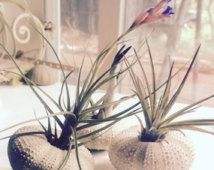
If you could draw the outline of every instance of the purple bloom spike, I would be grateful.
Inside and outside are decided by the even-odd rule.
[[[142,24],[146,23],[150,23],[158,20],[163,18],[170,17],[174,14],[172,7],[168,6],[168,3],[172,0],[162,0],[154,7],[152,7],[143,12],[140,13],[135,20],[129,29],[131,29]]]

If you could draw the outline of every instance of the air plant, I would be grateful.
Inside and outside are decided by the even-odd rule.
[[[114,109],[119,103],[118,104],[110,105],[109,102],[114,100],[114,98],[115,90],[119,83],[118,77],[116,77],[108,81],[108,85],[105,96],[100,100],[98,101],[102,104],[107,106],[100,108],[98,112],[93,114],[92,119],[96,121],[96,120],[100,121],[105,120],[105,118],[111,117]],[[107,150],[112,140],[117,132],[118,131],[115,131],[113,127],[112,128],[108,128],[105,132],[101,131],[98,135],[99,137],[90,136],[89,138],[90,140],[85,145],[87,148],[95,150]],[[115,74],[117,69],[118,64],[120,63],[124,56],[131,48],[131,46],[127,48],[126,49],[124,44],[117,53],[112,63],[111,68],[112,68],[110,72],[108,73],[109,75],[110,76]],[[83,135],[97,130],[98,129],[102,128],[108,124],[108,122],[100,124],[99,124],[90,128],[86,128],[80,131],[79,134]],[[95,103],[91,100],[91,104],[94,108],[94,106],[97,102]]]
[[[174,66],[174,63],[171,64],[171,66],[167,82],[163,93],[161,96],[157,97],[157,92],[151,93],[151,91],[156,89],[157,81],[156,83],[155,69],[150,49],[148,45],[151,66],[152,72],[152,90],[148,84],[148,80],[145,74],[143,74],[146,85],[146,90],[147,90],[146,94],[143,91],[142,87],[145,83],[141,82],[134,72],[130,71],[132,79],[134,83],[135,88],[135,92],[139,99],[141,104],[144,111],[143,113],[145,118],[145,127],[142,127],[142,141],[147,140],[147,135],[151,134],[157,138],[153,140],[156,140],[165,134],[168,130],[174,130],[187,129],[199,131],[206,132],[212,134],[212,132],[204,130],[195,126],[203,126],[212,125],[214,122],[214,120],[212,119],[188,120],[180,121],[179,122],[175,121],[178,117],[185,115],[191,112],[198,107],[199,104],[214,97],[214,94],[200,100],[188,106],[187,106],[180,110],[175,112],[176,113],[169,114],[169,112],[182,90],[186,81],[195,61],[199,51],[200,47],[197,50],[188,68],[186,73],[181,82],[179,86],[170,99],[172,79],[171,78]],[[145,73],[143,66],[142,65],[138,59],[142,72]],[[146,100],[144,95],[149,94],[149,96]]]
[[[96,102],[92,102],[92,97],[95,92],[108,82],[119,77],[132,67],[132,64],[123,70],[115,71],[117,66],[122,60],[131,47],[127,47],[123,46],[116,55],[112,64],[101,76],[96,77],[101,64],[113,48],[119,44],[122,38],[126,36],[130,32],[142,24],[149,22],[151,18],[160,19],[156,15],[171,16],[172,12],[169,12],[167,5],[169,1],[163,0],[154,8],[146,11],[148,15],[145,17],[138,17],[129,29],[117,39],[99,53],[88,74],[82,85],[81,84],[81,76],[84,63],[84,59],[79,72],[75,99],[73,105],[71,102],[71,97],[67,80],[71,73],[70,72],[67,76],[64,71],[60,60],[56,52],[51,44],[39,30],[35,28],[35,29],[52,49],[61,67],[63,78],[63,80],[59,96],[57,101],[39,87],[35,85],[35,83],[27,78],[22,71],[14,58],[2,44],[1,46],[16,66],[19,71],[21,76],[29,86],[38,99],[40,100],[47,112],[47,116],[41,117],[18,124],[1,131],[2,132],[15,126],[34,121],[38,121],[41,126],[26,127],[19,129],[15,134],[10,137],[8,148],[9,157],[11,164],[14,169],[23,169],[27,168],[38,169],[92,169],[94,165],[90,165],[93,159],[83,145],[87,142],[88,137],[97,135],[121,120],[127,117],[134,115],[142,109],[138,107],[139,103],[133,105],[126,109],[112,115],[98,119],[103,111],[109,110],[109,107],[113,107],[119,103],[130,98],[129,96],[115,101],[111,101],[112,97],[107,94]],[[98,125],[105,122],[109,122],[105,126],[83,135],[77,133],[78,131]],[[55,108],[51,108],[47,101],[39,94],[42,93],[54,104]],[[41,157],[41,151],[43,148],[47,153],[53,151],[52,155]],[[46,118],[48,122],[47,127],[39,121]],[[62,155],[55,160],[55,155]],[[51,122],[52,118],[54,121],[54,126]],[[72,159],[76,156],[76,160]],[[65,96],[66,100],[63,100]],[[59,127],[60,131],[57,130]]]
[[[126,68],[117,72],[113,71],[131,47],[125,48],[123,46],[116,56],[111,66],[100,77],[95,77],[101,63],[111,50],[119,42],[115,41],[115,43],[101,51],[91,68],[81,88],[81,77],[83,66],[81,66],[78,77],[75,100],[73,104],[71,104],[71,98],[67,81],[70,74],[66,75],[62,68],[62,73],[64,77],[64,80],[62,84],[58,101],[55,101],[53,98],[40,88],[32,81],[27,78],[22,71],[14,58],[10,54],[6,48],[2,45],[1,46],[14,63],[19,71],[21,77],[25,80],[36,96],[40,100],[47,112],[47,116],[41,118],[37,118],[31,121],[39,121],[41,127],[25,127],[18,130],[10,139],[8,147],[8,152],[11,164],[14,169],[22,169],[25,167],[46,169],[46,166],[50,166],[54,169],[55,168],[70,167],[71,159],[73,159],[71,152],[75,149],[76,156],[79,168],[81,170],[81,155],[79,158],[78,150],[78,146],[80,146],[80,153],[84,150],[82,145],[87,141],[83,141],[90,136],[95,135],[99,132],[104,130],[111,126],[123,118],[133,115],[139,110],[132,106],[128,109],[108,117],[101,120],[96,120],[92,118],[102,109],[111,105],[115,105],[124,100],[126,100],[130,97],[125,97],[115,101],[111,101],[104,103],[101,102],[105,96],[91,106],[91,96],[102,86],[111,80],[117,77],[117,78],[130,68]],[[55,154],[64,154],[66,150],[67,154],[64,161],[61,159],[55,164],[53,160],[48,161],[53,161],[50,165],[40,162],[44,160],[38,160],[39,149],[33,147],[35,141],[42,144],[50,150],[54,150]],[[82,135],[78,135],[78,131],[97,125],[104,122],[110,122],[103,127],[92,132]],[[57,112],[49,106],[46,100],[42,98],[38,90],[48,97],[57,109]],[[39,34],[43,37],[53,50],[57,58],[60,65],[62,65],[57,54],[52,46],[46,38],[37,30]],[[44,125],[38,120],[48,118],[48,127]],[[54,127],[51,123],[50,118],[54,118],[55,123]],[[32,159],[25,157],[31,153],[28,152],[32,152]],[[64,122],[59,117],[59,115],[64,115]],[[63,96],[65,90],[66,100],[63,102]],[[57,127],[58,127],[62,130],[59,134]],[[20,149],[20,143],[23,143],[22,147]],[[43,140],[41,142],[41,135]],[[81,142],[77,141],[81,140]]]
[[[25,154],[29,154],[28,149],[21,151],[27,153],[20,155],[20,149],[24,149],[19,147],[19,142],[23,141],[27,142],[27,139],[33,139],[30,141],[37,141],[37,138],[40,138],[42,131],[45,139],[43,142],[49,143],[49,150],[53,146],[63,151],[66,150],[68,155],[66,159],[68,158],[74,146],[77,151],[78,147],[85,143],[84,139],[106,129],[114,124],[123,118],[134,114],[138,110],[133,107],[129,109],[133,111],[128,113],[128,110],[122,111],[114,115],[104,119],[100,120],[96,120],[91,117],[97,116],[91,113],[98,113],[99,110],[111,105],[114,105],[122,101],[127,99],[129,97],[125,97],[117,101],[111,101],[105,104],[98,102],[93,104],[93,106],[90,106],[91,97],[99,88],[112,79],[119,76],[125,72],[128,68],[119,71],[114,74],[109,74],[124,56],[125,56],[126,52],[121,55],[121,52],[117,55],[111,67],[104,73],[99,77],[95,79],[95,75],[103,58],[107,55],[108,51],[103,51],[96,60],[93,64],[91,69],[88,75],[81,88],[80,87],[80,81],[83,65],[80,69],[76,91],[76,95],[75,99],[74,104],[71,104],[69,89],[67,82],[66,83],[67,79],[70,74],[67,75],[62,83],[61,92],[59,96],[58,102],[53,99],[46,93],[42,91],[53,103],[57,108],[58,112],[64,115],[64,123],[59,117],[59,115],[55,115],[56,111],[54,111],[40,95],[37,91],[37,87],[41,92],[41,89],[37,86],[33,86],[34,83],[25,77],[13,57],[11,55],[11,58],[17,66],[22,76],[29,85],[29,86],[42,103],[47,111],[48,124],[47,128],[40,122],[41,127],[34,127],[24,128],[17,131],[10,139],[8,150],[10,160],[13,168],[22,168],[29,164],[33,167],[40,167],[41,162],[38,162],[32,166],[34,159],[25,161]],[[87,134],[82,135],[78,135],[78,131],[87,128],[97,125],[104,122],[110,122],[103,127]],[[66,103],[63,103],[63,93],[64,87],[66,90]],[[50,122],[50,116],[54,119],[57,125],[53,127]],[[77,155],[78,163],[80,170],[81,167],[78,154]],[[57,132],[57,126],[61,128],[61,133]],[[60,167],[67,166],[66,162],[62,162],[63,165],[60,165]],[[127,51],[131,48],[129,47],[124,50]],[[40,135],[34,135],[37,131]],[[22,133],[26,133],[28,135],[23,135]],[[37,118],[34,120],[38,120],[41,118]],[[81,142],[76,142],[81,139]],[[26,162],[22,164],[19,162]],[[5,49],[6,53],[8,51]]]
[[[164,18],[168,18],[172,16],[174,13],[173,9],[169,6],[168,7],[168,3],[172,0],[162,0],[154,7],[150,8],[145,11],[142,11],[136,18],[127,31],[118,38],[118,40],[120,40],[130,32],[142,25],[151,23],[159,20]],[[113,130],[116,129],[121,129],[117,127],[113,128],[115,129],[108,129],[108,131],[95,140],[94,139],[90,142],[85,145],[90,149],[101,150],[108,150],[112,140],[113,140],[114,136],[116,136],[118,132],[118,130]],[[104,98],[103,103],[107,103],[112,100],[114,92],[114,90],[116,86],[117,81],[113,78],[109,83],[108,90],[107,88],[108,93]],[[113,108],[112,104],[111,106],[100,109],[98,114],[92,118],[96,119],[101,119],[110,116],[112,112]],[[113,64],[119,61],[118,59],[120,59],[123,55],[123,53],[125,53],[130,49],[128,48],[123,51],[121,50],[126,47],[123,46],[117,55],[118,55],[113,62]],[[100,124],[99,126],[91,128],[88,128],[81,132],[82,133],[89,132],[94,130],[97,128],[104,126],[104,124]],[[114,73],[116,69],[116,66],[115,69],[110,72],[110,75]],[[116,125],[120,126],[119,124]]]
[[[141,69],[142,78],[135,74],[132,68],[129,70],[131,78],[135,88],[133,90],[136,95],[143,110],[142,117],[138,119],[140,122],[141,128],[140,135],[138,132],[134,131],[124,134],[115,141],[110,148],[109,155],[113,164],[117,169],[132,168],[137,170],[144,169],[175,169],[189,169],[193,159],[193,151],[192,146],[188,140],[183,134],[184,134],[183,130],[190,130],[207,133],[214,135],[214,133],[203,127],[206,126],[214,126],[214,119],[191,119],[179,120],[177,119],[192,112],[197,109],[199,104],[214,97],[214,94],[200,100],[173,113],[170,112],[178,97],[182,90],[198,54],[200,47],[197,50],[181,82],[173,94],[171,88],[174,63],[171,64],[168,77],[161,93],[157,90],[157,86],[154,62],[149,45],[147,44],[150,62],[151,73],[151,80],[150,82],[142,63],[137,56],[138,63]],[[125,156],[129,154],[129,158]]]

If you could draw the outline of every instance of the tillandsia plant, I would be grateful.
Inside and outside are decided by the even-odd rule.
[[[162,0],[154,7],[150,8],[145,11],[141,12],[136,18],[135,20],[123,35],[122,35],[117,39],[119,40],[123,39],[128,33],[135,29],[144,24],[148,24],[159,20],[164,18],[168,18],[172,16],[174,13],[173,9],[169,6],[168,7],[168,3],[172,0]],[[85,144],[87,148],[91,149],[100,150],[108,150],[108,149],[112,142],[114,137],[115,136],[121,131],[120,126],[123,127],[119,124],[118,124],[112,128],[108,129],[105,133],[101,132],[102,133],[98,138],[94,139],[93,140],[93,135],[91,141]],[[108,89],[107,90],[107,94],[104,98],[102,102],[105,104],[112,100],[115,88],[117,83],[116,79],[112,79],[109,83]],[[99,112],[95,117],[94,115],[93,119],[103,120],[102,119],[107,117],[111,115],[113,107],[115,106],[112,105],[110,106],[109,106],[99,110]],[[87,128],[82,131],[79,132],[81,133],[87,133],[95,130],[98,128],[102,128],[100,127],[105,126],[105,124],[101,124],[97,126],[93,126],[92,128]],[[123,51],[124,47],[126,46],[123,46],[117,55],[121,55],[129,50],[129,48],[128,48]],[[113,68],[115,69],[111,70],[110,74],[114,74],[115,70],[116,72],[116,67]],[[113,63],[119,62],[118,61],[119,57],[118,58],[118,59],[116,57]]]
[[[151,21],[151,18],[158,19],[167,16],[171,16],[172,14],[171,8],[166,5],[170,1],[162,0],[156,7],[145,12],[148,15],[138,17],[129,29],[116,40],[100,52],[87,75],[87,77],[81,85],[81,77],[83,66],[81,66],[78,77],[75,100],[73,104],[71,102],[70,90],[66,80],[71,74],[66,75],[63,69],[58,56],[51,44],[39,30],[35,29],[44,39],[52,49],[61,67],[62,73],[64,80],[63,80],[59,96],[58,101],[54,100],[51,96],[44,91],[33,82],[26,77],[14,59],[14,58],[2,44],[1,46],[17,67],[20,72],[20,76],[25,80],[36,96],[44,106],[47,111],[47,116],[41,117],[18,124],[21,125],[34,121],[39,121],[40,126],[26,126],[18,130],[10,138],[8,146],[8,154],[12,168],[17,170],[24,169],[43,169],[47,170],[52,169],[93,169],[93,162],[92,157],[86,148],[82,145],[89,141],[87,141],[89,136],[96,136],[122,119],[133,115],[139,112],[142,109],[138,107],[139,103],[134,104],[128,108],[108,117],[100,116],[101,112],[108,110],[109,107],[114,106],[123,101],[128,99],[130,97],[124,97],[116,101],[111,101],[111,96],[106,95],[102,98],[94,103],[91,99],[93,94],[102,86],[108,82],[119,77],[128,70],[132,66],[129,66],[123,70],[115,71],[115,67],[121,62],[126,54],[130,49],[130,47],[122,47],[116,55],[112,64],[101,76],[97,77],[97,72],[101,64],[113,48],[117,46],[124,37],[131,31],[143,24]],[[104,122],[110,122],[102,127],[91,132],[82,135],[78,133],[81,130],[95,126]],[[47,127],[40,122],[41,119],[47,119],[48,123]],[[47,98],[55,105],[54,109],[46,102]],[[15,125],[1,131],[2,132],[16,126]],[[54,125],[52,124],[50,119],[54,119]],[[41,95],[41,93],[46,96],[45,100]],[[58,126],[60,130],[57,130]],[[64,102],[64,97],[66,98]]]
[[[183,170],[189,169],[193,160],[193,151],[191,143],[184,135],[182,130],[192,130],[207,133],[214,135],[214,133],[202,127],[203,126],[214,126],[214,119],[191,119],[177,120],[182,116],[189,114],[198,107],[199,104],[214,97],[214,94],[200,100],[173,113],[170,112],[178,97],[182,90],[190,72],[199,51],[200,47],[197,50],[181,82],[173,94],[171,88],[174,63],[171,64],[168,77],[166,83],[163,87],[163,91],[159,95],[159,91],[156,91],[157,87],[155,68],[151,52],[148,43],[147,44],[150,61],[151,75],[151,81],[148,80],[148,76],[142,64],[138,58],[138,60],[142,73],[142,78],[138,77],[134,72],[133,69],[130,69],[130,74],[135,87],[134,91],[139,100],[140,103],[143,110],[143,114],[142,119],[139,118],[141,129],[140,135],[138,132],[131,131],[124,134],[113,143],[109,152],[110,160],[117,169],[133,169],[138,170],[142,169],[149,170],[153,169],[154,170],[162,169],[166,170],[175,168],[178,169]]]
[[[131,47],[126,48],[123,46],[116,55],[112,64],[101,76],[96,77],[97,72],[104,59],[114,47],[118,45],[120,38],[101,51],[92,65],[87,77],[81,85],[81,76],[83,67],[83,63],[80,69],[76,89],[76,96],[74,96],[75,100],[73,104],[71,102],[70,90],[67,82],[70,72],[67,76],[61,67],[62,74],[64,78],[59,95],[58,101],[55,100],[32,81],[27,78],[22,71],[14,58],[6,48],[2,44],[1,46],[3,49],[11,59],[19,71],[21,76],[27,83],[36,96],[44,106],[47,112],[47,116],[41,117],[18,124],[21,125],[34,121],[39,121],[40,126],[26,126],[17,130],[10,138],[8,146],[8,154],[11,165],[13,169],[43,169],[47,170],[54,169],[93,169],[93,160],[91,155],[87,149],[82,145],[87,141],[89,136],[93,136],[102,131],[108,128],[123,118],[130,116],[136,113],[139,109],[134,105],[127,109],[119,112],[111,116],[98,120],[93,119],[100,110],[110,106],[115,105],[124,100],[128,99],[130,97],[125,97],[115,101],[101,102],[104,100],[105,96],[95,103],[91,104],[92,95],[102,86],[111,80],[119,77],[129,69],[128,67],[115,73],[115,67],[119,64]],[[104,122],[110,122],[103,127],[79,136],[78,131],[97,125]],[[35,27],[35,29],[44,39],[50,46],[52,48],[59,63],[62,66],[58,56],[53,47],[43,34],[41,34]],[[47,118],[48,122],[47,126],[43,125],[39,120]],[[54,109],[47,103],[47,97],[54,105]],[[54,120],[55,124],[53,125],[50,119]],[[45,98],[41,97],[45,94]],[[63,118],[59,118],[60,114]],[[64,96],[67,99],[64,101]],[[61,129],[58,132],[57,128]]]
[[[117,105],[118,104],[111,105],[108,103],[114,100],[114,96],[115,90],[119,83],[119,81],[117,77],[114,78],[108,81],[108,85],[107,88],[106,93],[102,99],[97,102],[93,102],[91,99],[91,103],[92,107],[96,106],[99,102],[100,103],[107,106],[101,108],[96,114],[96,112],[92,115],[91,119],[96,122],[97,121],[101,121],[105,120],[105,118],[111,117],[114,109]],[[89,141],[85,145],[88,149],[97,150],[107,150],[110,145],[112,140],[114,137],[118,132],[119,131],[114,128],[119,129],[116,127],[121,125],[117,123],[116,126],[106,129],[106,131],[105,132],[101,131],[98,135],[100,137],[93,136],[89,136]],[[125,49],[125,45],[121,47],[113,61],[111,67],[112,68],[110,72],[109,73],[110,76],[115,74],[117,69],[117,65],[121,62],[120,61],[123,57],[131,48],[131,46]],[[85,128],[77,133],[81,135],[87,134],[97,130],[98,129],[105,127],[108,122],[100,124],[89,128]]]
[[[133,115],[140,109],[135,109],[136,105],[132,106],[128,109],[119,112],[101,120],[96,120],[92,118],[102,109],[118,103],[129,98],[130,97],[125,97],[118,100],[103,104],[101,101],[104,99],[102,98],[91,106],[91,97],[98,89],[112,79],[121,75],[129,68],[122,70],[113,74],[109,74],[120,62],[127,52],[129,51],[130,47],[126,48],[125,50],[123,46],[116,56],[110,68],[100,76],[96,78],[95,75],[104,57],[107,56],[108,51],[104,51],[99,54],[96,60],[92,65],[91,69],[86,78],[81,88],[80,82],[83,65],[80,69],[76,91],[75,101],[71,105],[71,98],[67,81],[70,74],[66,76],[63,70],[64,79],[59,97],[58,102],[40,88],[33,82],[26,78],[14,59],[4,47],[2,46],[19,70],[22,76],[28,84],[37,97],[42,103],[47,111],[48,115],[41,118],[37,118],[29,121],[38,121],[45,118],[48,119],[48,127],[39,122],[41,126],[26,126],[18,130],[10,138],[8,146],[8,154],[12,168],[15,169],[89,169],[93,169],[93,159],[89,152],[83,145],[88,139],[88,137],[93,136],[111,126],[123,118]],[[91,132],[81,135],[77,131],[97,125],[104,122],[110,122],[102,127]],[[57,111],[51,108],[46,100],[42,98],[38,90],[44,94],[45,96],[49,98],[57,109]],[[63,92],[65,88],[66,103],[63,103]],[[50,118],[54,119],[56,125],[52,126]],[[59,115],[64,115],[64,122],[59,117]],[[58,133],[57,126],[61,129]],[[59,62],[61,64],[60,59]]]

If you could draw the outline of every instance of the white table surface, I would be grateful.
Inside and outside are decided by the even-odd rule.
[[[44,111],[42,106],[39,101],[32,92],[27,86],[14,86],[16,87],[8,86],[0,86],[0,130],[1,130],[11,125],[34,117],[33,111],[34,113],[34,109],[38,115],[43,115]],[[195,153],[195,158],[191,170],[214,170],[214,137],[210,135],[192,132],[186,132],[187,136],[192,139],[194,143]],[[99,152],[94,155],[96,162],[96,170],[112,170],[114,169],[110,162],[108,157],[107,152]],[[2,140],[0,143],[0,170],[11,170],[7,156],[7,144],[8,140]],[[41,87],[47,92],[56,99],[58,95],[60,84],[56,84],[51,86]],[[214,109],[210,108],[202,107],[195,112],[202,113],[198,117],[200,116],[205,118],[210,117],[214,118]],[[0,137],[6,136],[12,134],[17,128],[11,130],[0,134]],[[74,96],[75,92],[75,89],[72,85],[70,88],[71,96]],[[129,120],[125,120],[131,125],[137,123],[132,118]],[[182,107],[182,104],[175,104],[174,110]],[[191,117],[195,118],[196,113],[192,113]]]

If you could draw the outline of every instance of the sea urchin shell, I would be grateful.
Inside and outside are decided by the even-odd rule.
[[[161,170],[159,169],[168,170],[185,170],[189,169],[193,160],[193,151],[192,146],[190,142],[183,134],[175,132],[170,133],[166,134],[164,138],[158,141],[154,142],[144,142],[140,141],[139,135],[135,133],[124,133],[114,141],[110,147],[109,152],[109,156],[112,163],[118,170]]]
[[[43,132],[44,132],[40,126],[26,126],[16,131],[14,135],[10,138],[8,146],[8,154],[11,165],[14,170],[32,169],[41,170],[57,170],[62,163],[66,155],[67,151],[56,147],[52,145],[48,142],[46,137]],[[79,154],[81,166],[83,170],[94,170],[94,163],[93,158],[89,151],[82,145],[79,149]],[[64,170],[79,170],[78,164],[76,159],[75,150],[72,150],[69,158],[63,169]],[[28,133],[31,132],[41,132],[40,134],[26,135],[16,135],[23,133]]]

